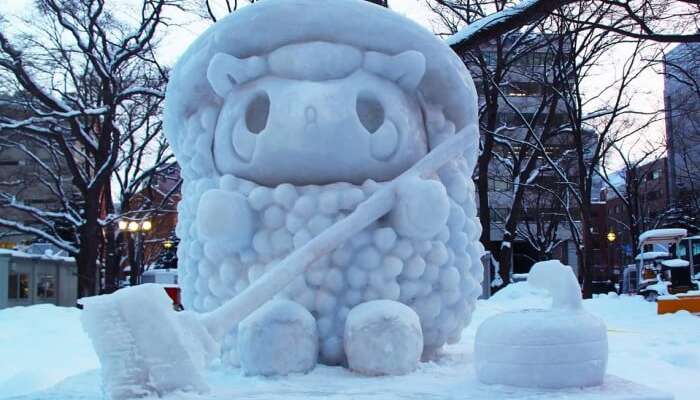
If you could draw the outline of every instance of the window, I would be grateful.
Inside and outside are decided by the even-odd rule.
[[[541,88],[539,84],[534,82],[515,82],[510,84],[503,87],[504,93],[508,96],[522,97],[529,96],[536,96],[540,94]]]
[[[46,299],[55,297],[55,279],[54,275],[45,274],[39,276],[37,283],[37,297]]]
[[[491,177],[488,181],[488,187],[489,191],[500,192],[511,191],[513,188],[512,182],[506,181],[507,180],[498,179]]]
[[[648,180],[656,180],[660,179],[661,175],[661,171],[657,169],[653,170],[652,170],[648,176]]]
[[[656,200],[661,198],[661,194],[660,190],[655,190],[647,193],[647,199],[650,200]]]
[[[18,273],[12,272],[9,274],[8,287],[8,299],[25,299],[29,298],[29,275],[25,273]]]
[[[20,161],[16,160],[0,160],[0,166],[16,166],[20,165]]]

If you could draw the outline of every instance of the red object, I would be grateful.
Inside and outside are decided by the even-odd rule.
[[[180,294],[181,290],[179,287],[175,286],[165,286],[164,289],[168,295],[172,300],[174,305],[176,306],[180,306],[181,305]]]

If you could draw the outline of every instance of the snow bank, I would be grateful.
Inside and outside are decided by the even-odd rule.
[[[49,387],[68,377],[99,366],[97,358],[80,324],[80,310],[73,308],[65,308],[47,304],[27,307],[16,307],[0,310],[0,398],[16,396],[41,390]]]
[[[382,379],[361,376],[340,367],[319,366],[308,375],[293,375],[284,379],[261,379],[246,377],[224,366],[206,373],[212,387],[211,398],[231,399],[244,398],[262,398],[273,400],[294,398],[310,398],[321,394],[335,400],[358,398],[373,400],[444,397],[451,398],[514,399],[514,390],[508,387],[479,385],[474,374],[473,345],[477,327],[487,318],[503,312],[547,307],[552,299],[543,291],[532,288],[526,283],[510,284],[490,299],[479,301],[472,322],[463,332],[460,342],[445,348],[438,362],[422,363],[417,370],[409,375]],[[550,390],[520,389],[528,399],[554,399],[573,398],[589,400],[670,399],[659,395],[654,389],[672,393],[676,400],[696,400],[700,389],[700,336],[700,318],[685,312],[656,315],[656,304],[647,302],[638,296],[617,296],[601,295],[583,302],[584,309],[604,320],[607,326],[610,351],[608,373],[654,388],[644,388],[607,376],[603,388],[563,390],[557,396]],[[77,400],[102,398],[97,360],[87,337],[81,330],[78,310],[44,306],[0,310],[0,355],[14,361],[0,363],[0,398],[42,389],[70,375],[75,375],[45,392],[36,392],[15,400]],[[21,392],[8,392],[6,382],[18,372],[16,386],[22,388]],[[184,400],[200,400],[202,396],[180,394],[166,398]],[[41,374],[41,385],[31,380],[34,373]],[[602,397],[606,393],[615,393],[607,397]]]

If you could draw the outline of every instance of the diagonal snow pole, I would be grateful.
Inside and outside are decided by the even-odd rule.
[[[475,125],[469,125],[438,145],[412,167],[385,185],[362,203],[349,215],[324,231],[303,246],[293,252],[273,268],[264,274],[241,293],[217,309],[203,315],[201,319],[214,338],[218,340],[236,324],[276,295],[297,277],[303,273],[308,266],[346,241],[389,212],[395,204],[396,190],[403,182],[415,177],[424,177],[435,172],[444,165],[463,153],[470,146],[472,138],[479,133]]]
[[[177,313],[172,311],[170,299],[159,286],[150,284],[135,286],[117,291],[113,294],[83,299],[84,309],[81,317],[84,329],[90,337],[100,360],[104,390],[112,400],[124,400],[154,394],[160,396],[179,390],[204,392],[208,388],[201,372],[210,359],[217,356],[218,346],[224,335],[250,314],[275,296],[314,262],[392,210],[396,202],[397,188],[408,180],[430,175],[467,150],[478,133],[477,125],[471,124],[442,142],[412,167],[382,187],[362,203],[350,214],[292,253],[235,297],[213,311],[199,315],[188,311]]]

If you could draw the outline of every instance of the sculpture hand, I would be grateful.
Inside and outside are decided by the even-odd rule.
[[[426,179],[416,176],[402,182],[397,189],[397,203],[390,214],[390,218],[396,230],[400,234],[410,238],[427,240],[437,235],[445,224],[449,215],[450,204],[445,188],[439,181]]]

